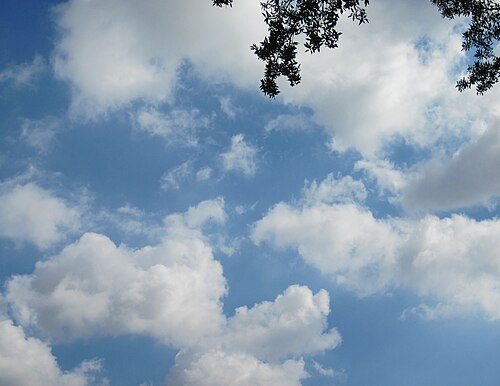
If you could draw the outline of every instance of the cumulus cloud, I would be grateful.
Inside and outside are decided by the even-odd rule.
[[[375,180],[380,191],[398,195],[406,185],[409,178],[408,171],[402,172],[404,171],[399,170],[389,161],[381,159],[373,159],[369,160],[363,159],[364,160],[357,161],[355,165],[355,169],[364,171],[368,177]]]
[[[52,192],[41,187],[34,183],[17,184],[7,181],[0,186],[0,219],[0,236],[11,239],[16,242],[29,242],[41,249],[45,249],[64,239],[67,233],[77,230],[80,225],[80,213],[78,209],[70,206],[64,199],[58,197]]]
[[[180,3],[175,3],[158,0],[149,0],[139,3],[132,0],[78,1],[72,0],[58,7],[57,24],[61,32],[54,55],[54,68],[57,76],[68,81],[73,87],[73,108],[80,112],[93,115],[124,106],[133,101],[142,100],[152,103],[169,100],[175,83],[179,66],[187,59],[196,65],[198,72],[206,78],[228,78],[240,85],[257,84],[262,66],[255,58],[248,46],[262,38],[264,31],[258,2],[236,2],[231,9],[221,9],[204,0],[187,0]]]
[[[21,326],[14,326],[11,320],[1,320],[0,325],[0,384],[7,386],[44,386],[48,385],[61,386],[95,386],[108,384],[105,379],[99,379],[98,374],[101,370],[101,365],[99,361],[85,361],[78,367],[70,371],[61,371],[48,345],[38,339],[26,336]]]
[[[176,358],[177,363],[167,381],[167,386],[266,386],[270,385],[279,386],[301,386],[300,380],[307,377],[302,360],[289,360],[282,364],[273,364],[265,363],[250,355],[242,353],[227,353],[220,350],[213,350],[200,354],[185,354]]]
[[[434,317],[466,312],[479,313],[491,319],[500,319],[500,257],[497,236],[500,229],[500,221],[496,219],[477,221],[462,215],[456,215],[446,218],[427,216],[419,220],[393,218],[377,219],[367,208],[354,204],[305,203],[298,205],[279,203],[254,225],[251,238],[257,243],[267,242],[277,248],[291,248],[296,250],[304,260],[318,269],[339,285],[349,288],[361,296],[376,293],[382,293],[398,287],[409,289],[424,297],[424,304],[419,310],[426,310],[425,315]]]
[[[471,143],[465,145],[456,152],[451,159],[434,159],[427,163],[420,171],[417,177],[412,180],[403,192],[402,203],[407,210],[446,210],[475,205],[483,205],[500,195],[500,139],[500,120],[497,120],[496,126],[492,127],[477,139]]]
[[[457,93],[455,83],[460,76],[456,69],[466,67],[466,58],[461,49],[460,21],[443,20],[435,6],[429,3],[406,0],[396,3],[386,0],[371,4],[369,8],[370,23],[359,27],[346,18],[339,23],[343,34],[337,49],[310,55],[299,50],[303,82],[295,88],[283,87],[281,100],[288,104],[312,108],[312,119],[324,127],[333,138],[331,145],[334,150],[357,149],[367,158],[374,158],[395,135],[421,146],[434,146],[440,140],[451,136],[476,135],[469,128],[499,112],[498,103],[499,91],[494,89],[479,100],[473,92]],[[72,84],[74,110],[93,115],[129,105],[133,101],[142,101],[153,106],[165,101],[171,101],[179,67],[186,58],[204,80],[224,79],[242,87],[256,89],[263,72],[262,65],[248,48],[251,44],[262,40],[265,30],[258,2],[239,1],[231,8],[212,7],[209,0],[186,0],[179,4],[157,0],[147,0],[138,4],[132,0],[78,1],[72,0],[58,7],[57,24],[61,32],[54,54],[54,67],[56,75]],[[300,117],[281,116],[267,126],[268,130],[287,128],[297,129],[307,126]],[[157,132],[157,116],[149,110],[143,110],[152,122],[146,125],[150,131]],[[230,118],[234,112],[227,99],[221,98],[221,107]]]
[[[56,340],[68,340],[106,334],[143,334],[151,336],[178,347],[193,344],[203,336],[215,333],[223,324],[220,299],[226,292],[226,285],[221,266],[213,257],[211,249],[197,228],[210,219],[219,220],[223,217],[222,201],[204,202],[184,214],[175,214],[166,218],[166,235],[160,244],[133,250],[123,245],[117,246],[106,236],[90,233],[83,235],[81,239],[63,249],[59,254],[38,262],[32,274],[12,277],[7,283],[5,297],[17,322],[26,327],[32,328],[43,336]]]
[[[243,307],[237,308],[234,316],[228,320],[226,335],[224,339],[227,348],[236,347],[240,350],[254,355],[258,358],[274,362],[292,355],[300,355],[313,353],[336,347],[341,341],[339,333],[334,329],[325,333],[327,326],[326,317],[330,313],[329,298],[328,293],[323,290],[314,295],[308,287],[293,285],[276,298],[274,302],[265,302],[258,304],[251,308]]]
[[[491,319],[500,319],[500,248],[497,239],[500,229],[500,220],[496,219],[477,221],[462,215],[454,215],[448,218],[440,219],[434,216],[428,216],[412,226],[411,232],[400,250],[399,265],[403,284],[411,286],[419,294],[434,300],[434,304],[425,305],[426,316],[435,317],[465,312],[480,313]]]
[[[221,155],[223,162],[223,166],[226,171],[232,171],[230,170],[238,171],[247,176],[252,176],[255,174],[257,166],[257,149],[246,143],[243,134],[237,134],[231,138],[231,145],[229,150]]]
[[[392,277],[395,247],[398,245],[399,239],[390,222],[374,218],[372,213],[353,204],[334,204],[330,205],[319,203],[299,208],[283,203],[275,205],[265,217],[257,222],[252,233],[252,239],[258,244],[265,241],[278,248],[292,248],[297,250],[303,258],[337,283],[348,287],[363,295],[366,295],[385,290]]]
[[[106,236],[94,233],[86,233],[77,241],[67,246],[58,254],[38,262],[31,274],[13,276],[7,280],[2,301],[6,305],[5,309],[20,327],[13,327],[11,321],[3,327],[20,335],[23,327],[51,341],[66,341],[104,335],[137,334],[147,335],[180,349],[168,381],[168,385],[264,385],[273,384],[287,386],[299,385],[306,374],[302,357],[335,348],[341,341],[340,335],[335,328],[328,328],[327,317],[330,312],[329,294],[323,290],[314,293],[306,286],[292,285],[273,301],[264,301],[253,306],[237,308],[234,315],[228,318],[223,314],[221,298],[226,294],[227,288],[220,263],[214,259],[209,236],[204,235],[202,229],[207,222],[225,222],[224,199],[218,198],[202,202],[183,213],[173,213],[164,219],[164,236],[158,244],[135,249],[122,245],[117,246]],[[59,377],[90,373],[93,361],[70,373],[53,372]],[[119,213],[140,218],[144,214],[128,204],[119,209]],[[26,341],[41,347],[50,354],[49,347],[32,338],[22,338]],[[2,350],[0,344],[0,368]],[[50,384],[58,383],[43,379]]]
[[[330,311],[328,294],[323,289],[316,294],[306,287],[294,285],[289,288],[273,302],[264,302],[257,304],[251,308],[243,307],[238,308],[234,316],[228,319],[226,326],[221,335],[207,340],[202,347],[181,351],[176,358],[176,363],[169,376],[167,384],[177,386],[200,385],[206,386],[217,385],[281,385],[286,386],[301,385],[300,380],[307,377],[302,359],[290,359],[303,355],[334,348],[340,343],[340,336],[335,329],[327,330],[326,318]]]
[[[368,6],[369,24],[358,26],[350,21],[340,21],[342,34],[338,49],[326,50],[314,55],[299,53],[301,65],[302,83],[295,88],[282,87],[282,97],[286,103],[311,107],[315,121],[324,127],[332,137],[331,147],[339,152],[353,147],[362,153],[365,158],[374,158],[384,151],[384,146],[395,136],[404,138],[410,143],[422,146],[433,146],[443,138],[466,135],[477,121],[488,120],[498,109],[499,92],[494,90],[479,101],[473,92],[457,93],[455,83],[460,76],[456,68],[466,68],[465,56],[461,50],[460,21],[450,22],[441,18],[435,6],[427,2],[416,2],[406,0],[396,3],[389,1],[379,1]]]

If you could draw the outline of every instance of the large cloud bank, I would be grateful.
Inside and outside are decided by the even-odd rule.
[[[410,289],[429,300],[430,304],[415,308],[414,312],[423,311],[428,318],[467,312],[479,312],[491,319],[500,319],[500,249],[497,239],[500,229],[500,221],[496,219],[478,221],[458,214],[443,218],[431,215],[415,220],[396,218],[376,218],[370,210],[358,202],[336,202],[332,197],[330,203],[305,201],[295,204],[279,203],[254,225],[252,237],[256,243],[266,242],[277,248],[288,248],[296,250],[306,261],[317,268],[339,285],[344,286],[363,296],[371,294],[388,292],[397,287]]]
[[[167,381],[168,385],[266,385],[270,383],[286,386],[299,385],[307,375],[302,357],[337,347],[341,340],[338,331],[328,328],[327,319],[330,309],[328,292],[321,290],[315,294],[305,286],[292,285],[273,301],[264,301],[251,307],[239,307],[233,317],[227,318],[222,311],[222,300],[228,289],[220,264],[215,258],[208,238],[201,230],[207,222],[221,223],[225,220],[224,201],[220,198],[202,202],[183,213],[171,214],[164,219],[164,237],[159,244],[136,249],[115,245],[106,235],[87,233],[55,255],[37,263],[32,274],[12,276],[7,282],[3,299],[6,311],[16,324],[8,320],[0,323],[0,333],[10,333],[13,348],[0,346],[0,366],[23,356],[19,351],[27,350],[33,368],[32,375],[8,372],[2,374],[8,385],[28,384],[24,377],[36,377],[43,367],[49,367],[40,384],[69,385],[87,385],[93,371],[99,369],[98,362],[87,362],[72,372],[65,373],[59,370],[47,344],[24,335],[24,329],[53,342],[74,340],[106,335],[140,334],[150,336],[180,350]]]
[[[444,137],[466,134],[476,136],[476,127],[498,113],[498,91],[493,90],[478,103],[474,93],[457,93],[454,86],[460,75],[456,68],[466,68],[465,56],[461,51],[461,20],[453,22],[442,19],[436,7],[429,3],[406,0],[401,2],[379,1],[369,5],[370,24],[357,26],[348,19],[341,21],[342,36],[338,49],[325,51],[315,55],[299,52],[303,82],[295,88],[282,87],[284,102],[313,108],[313,117],[334,137],[331,146],[338,151],[353,147],[369,158],[382,150],[385,143],[398,135],[419,146],[431,146]],[[262,75],[262,65],[248,48],[251,44],[262,40],[265,30],[258,1],[235,1],[232,8],[213,7],[210,0],[186,0],[180,4],[156,0],[147,0],[139,3],[129,0],[81,1],[71,0],[58,8],[57,22],[61,32],[54,54],[54,67],[56,75],[73,85],[73,110],[93,115],[122,107],[139,100],[153,105],[166,101],[173,102],[172,96],[178,77],[178,70],[185,59],[191,62],[203,79],[210,81],[224,79],[240,87],[257,89],[258,80]]]

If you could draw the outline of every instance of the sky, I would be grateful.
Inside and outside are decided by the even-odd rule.
[[[311,55],[299,48],[302,82],[293,88],[281,81],[281,93],[274,101],[261,94],[258,87],[264,68],[249,48],[266,34],[258,1],[235,0],[232,8],[214,8],[209,0],[3,0],[0,5],[0,380],[1,386],[302,386],[499,385],[500,309],[500,85],[479,97],[472,89],[459,94],[455,87],[471,58],[461,50],[461,37],[468,20],[444,20],[430,1],[374,1],[367,9],[370,23],[359,26],[346,18],[341,20],[339,48]]]

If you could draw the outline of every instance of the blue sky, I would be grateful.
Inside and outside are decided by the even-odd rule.
[[[498,201],[500,194],[500,98],[498,86],[482,96],[455,90],[455,82],[468,65],[460,46],[464,20],[444,21],[430,2],[379,0],[367,8],[371,23],[359,27],[347,20],[341,22],[343,33],[339,49],[312,55],[299,52],[303,82],[291,89],[283,82],[279,98],[270,101],[257,90],[263,68],[248,48],[266,34],[257,1],[235,1],[233,9],[212,8],[210,0],[118,0],[22,1],[4,0],[1,5],[0,36],[0,367],[0,385],[238,386],[499,385],[498,352],[500,341],[500,227]]]

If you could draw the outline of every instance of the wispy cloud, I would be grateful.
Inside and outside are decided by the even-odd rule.
[[[179,190],[182,182],[184,180],[193,173],[193,166],[191,161],[187,161],[172,168],[165,173],[161,178],[161,188],[164,190]]]
[[[179,144],[189,146],[198,146],[196,131],[201,128],[207,128],[210,124],[210,119],[201,115],[198,110],[189,110],[175,109],[167,113],[162,113],[157,108],[151,107],[140,109],[134,116],[134,120],[138,129],[151,135],[163,138],[168,144]]]
[[[61,130],[62,123],[60,119],[53,117],[49,117],[39,120],[23,119],[21,123],[21,139],[29,146],[41,153],[47,153],[55,138],[59,130]]]
[[[243,134],[237,134],[231,138],[231,144],[230,149],[226,152],[221,154],[224,169],[227,171],[235,171],[240,172],[249,177],[254,175],[257,169],[257,149],[245,141]]]
[[[14,85],[18,86],[30,84],[45,68],[45,60],[40,56],[38,55],[34,57],[33,62],[13,65],[4,69],[0,71],[0,82],[13,82]]]

